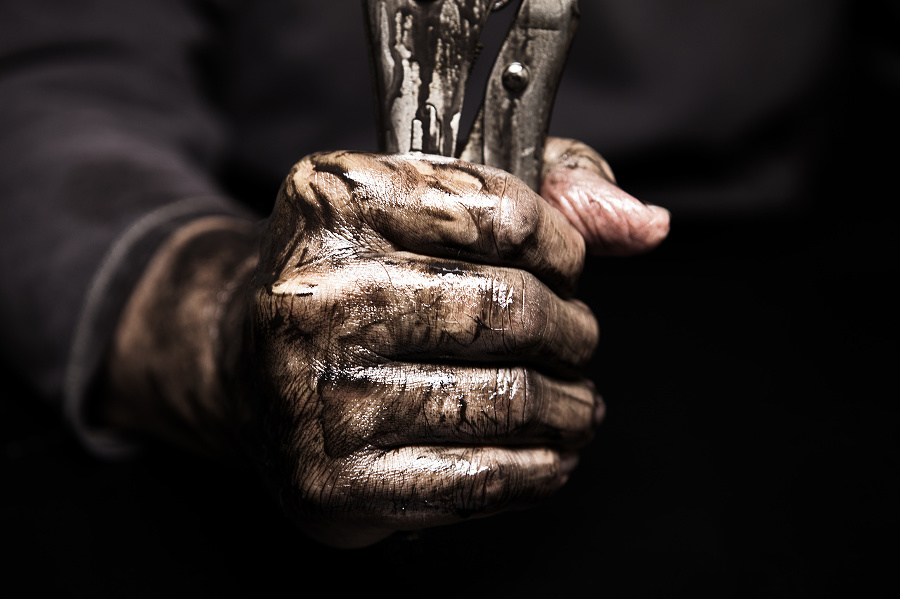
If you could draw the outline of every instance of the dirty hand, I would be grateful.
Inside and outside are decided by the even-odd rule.
[[[443,158],[340,153],[314,155],[299,163],[287,178],[263,233],[258,268],[251,233],[240,223],[214,218],[188,225],[163,248],[136,289],[119,327],[109,365],[109,390],[101,410],[107,422],[207,452],[224,453],[237,442],[265,476],[286,512],[311,536],[339,546],[365,546],[398,530],[422,528],[531,505],[562,486],[576,462],[574,450],[589,440],[604,408],[592,385],[577,374],[592,355],[599,330],[588,308],[571,297],[587,248],[600,253],[630,253],[648,250],[666,235],[668,213],[642,205],[611,185],[600,158],[578,143],[551,140],[544,192],[557,211],[519,180],[499,170]],[[580,218],[583,237],[563,215],[567,209]]]
[[[264,466],[285,508],[312,536],[343,545],[367,544],[399,529],[416,529],[532,504],[553,492],[565,481],[575,463],[573,450],[588,441],[603,409],[591,385],[576,375],[593,353],[598,333],[597,324],[585,305],[569,298],[583,264],[584,242],[563,216],[517,179],[501,171],[449,159],[338,153],[311,156],[296,166],[284,184],[266,231],[252,305],[253,345],[263,385],[252,402],[268,450]]]

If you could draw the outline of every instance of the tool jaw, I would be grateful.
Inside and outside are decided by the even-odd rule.
[[[539,188],[544,147],[558,84],[578,22],[578,0],[522,0],[487,82],[484,101],[465,143],[458,142],[466,85],[480,48],[479,37],[491,12],[505,6],[510,0],[364,0],[375,81],[381,151],[392,153],[418,152],[448,156],[501,168],[523,179],[533,190]]]

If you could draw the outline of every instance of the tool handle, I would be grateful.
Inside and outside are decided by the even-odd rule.
[[[502,46],[487,83],[484,102],[463,148],[458,141],[466,84],[479,50],[479,37],[491,11],[503,7],[509,0],[363,0],[375,79],[380,150],[390,153],[420,152],[455,157],[504,169],[522,179],[535,190],[539,189],[544,147],[558,84],[577,27],[578,13],[577,0],[521,0],[519,11]]]
[[[390,153],[422,152],[456,157],[460,122],[467,80],[478,51],[478,40],[495,0],[363,0],[375,79],[380,150]]]

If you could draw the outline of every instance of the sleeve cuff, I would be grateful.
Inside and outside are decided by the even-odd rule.
[[[113,430],[98,428],[89,421],[87,408],[106,352],[120,315],[134,287],[157,248],[177,229],[189,221],[206,216],[230,215],[251,220],[252,216],[231,202],[219,197],[212,196],[186,199],[164,206],[144,215],[121,234],[108,251],[90,283],[77,324],[65,371],[63,391],[63,404],[64,416],[83,446],[92,454],[105,459],[118,460],[131,458],[140,452],[140,445]]]

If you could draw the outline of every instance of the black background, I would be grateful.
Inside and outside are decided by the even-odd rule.
[[[675,211],[671,238],[650,255],[622,260],[596,259],[588,264],[580,295],[595,309],[601,324],[602,342],[590,372],[607,401],[609,415],[567,486],[549,502],[530,511],[397,536],[368,549],[347,551],[325,548],[303,538],[281,516],[252,475],[163,451],[129,463],[107,463],[85,455],[54,414],[31,397],[12,372],[3,371],[4,401],[0,402],[0,437],[3,447],[0,535],[7,556],[0,558],[0,594],[27,597],[46,589],[78,596],[274,596],[322,593],[501,596],[587,595],[613,597],[888,597],[897,592],[898,464],[896,238],[897,89],[866,79],[861,56],[849,55],[852,92],[844,99],[802,207],[787,214],[738,218],[683,218]],[[646,173],[630,172],[627,166],[617,174],[626,190]]]

